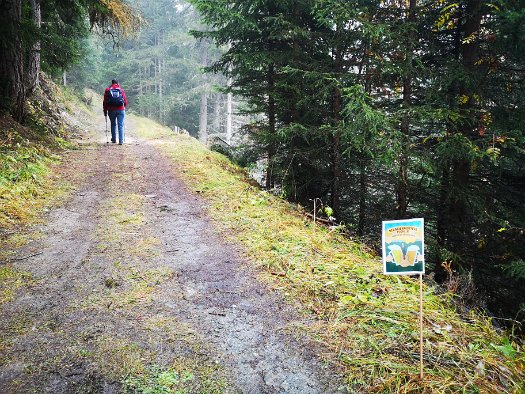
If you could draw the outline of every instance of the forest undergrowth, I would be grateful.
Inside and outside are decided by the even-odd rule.
[[[370,254],[364,245],[351,241],[335,230],[314,224],[305,214],[303,208],[286,202],[250,184],[244,171],[219,154],[209,151],[189,136],[173,136],[170,130],[143,118],[134,118],[138,134],[143,138],[156,140],[162,151],[173,160],[179,172],[192,190],[205,198],[210,204],[209,213],[232,240],[243,244],[250,260],[261,270],[261,275],[269,285],[281,291],[292,302],[298,302],[302,311],[315,319],[315,325],[295,327],[319,341],[326,350],[325,359],[340,363],[350,392],[417,392],[450,393],[464,392],[519,393],[525,389],[525,355],[521,344],[513,342],[503,333],[495,329],[490,319],[477,311],[459,312],[454,301],[456,294],[442,291],[434,282],[424,284],[424,379],[419,379],[418,281],[412,278],[386,276],[382,274],[380,259]]]
[[[75,132],[75,128],[65,122],[64,116],[69,110],[64,104],[64,92],[51,82],[46,76],[41,74],[41,83],[32,99],[26,103],[28,116],[23,126],[8,116],[0,117],[0,232],[6,232],[14,225],[28,222],[35,218],[35,213],[45,205],[49,205],[49,200],[57,197],[68,187],[65,185],[51,184],[53,180],[51,168],[53,164],[57,164],[61,159],[58,153],[76,147],[69,139]]]

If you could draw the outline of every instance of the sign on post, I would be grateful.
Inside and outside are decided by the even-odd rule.
[[[424,218],[414,219],[383,221],[382,230],[383,269],[385,274],[404,275],[419,274],[419,301],[420,357],[420,379],[423,379],[423,284],[422,277],[425,272],[424,255]]]
[[[425,273],[424,254],[424,218],[414,219],[383,221],[382,236],[383,264],[384,274],[408,275]]]

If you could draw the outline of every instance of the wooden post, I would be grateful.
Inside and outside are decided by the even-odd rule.
[[[423,379],[423,279],[422,281],[423,274],[421,273],[419,274],[420,294],[420,309],[419,313],[420,331],[420,379]]]
[[[314,198],[314,207],[313,218],[314,228],[315,230],[316,218],[316,200],[318,199]]]

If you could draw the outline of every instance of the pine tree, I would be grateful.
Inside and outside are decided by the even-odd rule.
[[[0,62],[0,112],[11,113],[15,119],[22,121],[25,115],[25,102],[37,84],[41,61],[51,65],[61,64],[63,67],[74,59],[76,55],[61,50],[74,46],[78,39],[78,35],[61,35],[61,25],[59,21],[66,12],[70,16],[61,20],[67,25],[72,21],[72,26],[79,27],[88,16],[92,28],[97,28],[117,39],[137,29],[142,19],[122,0],[108,2],[100,0],[77,0],[58,1],[54,0],[41,4],[41,0],[1,0],[0,5],[2,12],[0,18],[0,47],[2,54]]]

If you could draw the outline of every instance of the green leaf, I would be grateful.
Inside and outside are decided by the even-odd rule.
[[[329,217],[333,216],[333,209],[331,207],[327,206],[324,209],[324,213]]]
[[[510,263],[509,265],[503,268],[503,270],[507,275],[508,277],[516,279],[525,279],[525,261],[521,259],[520,259]]]
[[[515,357],[517,352],[516,351],[508,339],[509,338],[505,338],[503,344],[504,345],[497,345],[491,344],[492,347],[500,352],[507,357],[511,358]]]

